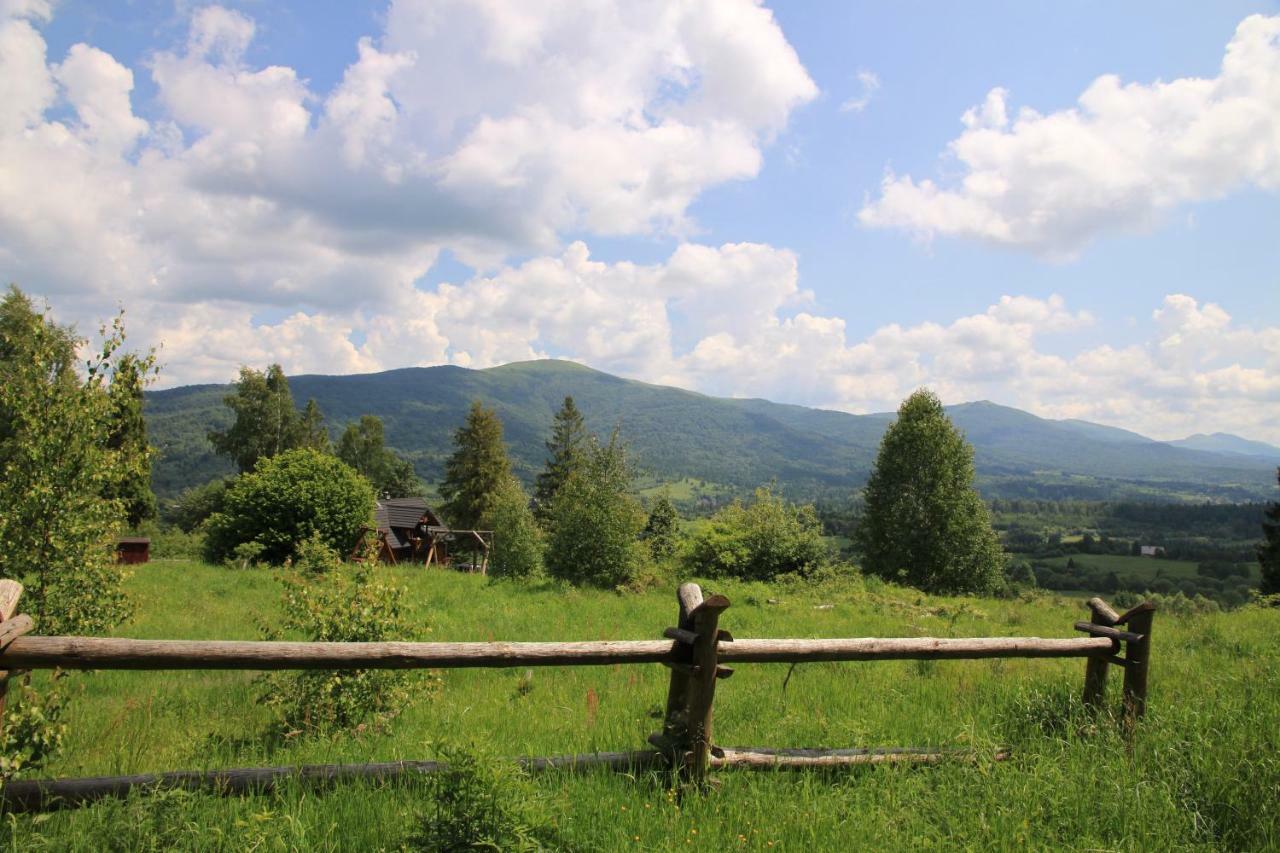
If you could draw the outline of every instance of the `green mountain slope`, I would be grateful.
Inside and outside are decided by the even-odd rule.
[[[1263,442],[1250,440],[1233,435],[1219,432],[1211,434],[1196,434],[1183,439],[1165,442],[1176,447],[1226,454],[1236,454],[1269,459],[1273,461],[1280,461],[1280,447]]]
[[[410,458],[426,481],[437,481],[453,435],[471,400],[478,398],[498,409],[518,472],[530,478],[544,463],[543,442],[556,409],[566,394],[574,396],[592,430],[602,435],[619,427],[642,471],[657,479],[672,480],[689,477],[745,489],[774,480],[794,497],[847,494],[864,483],[890,414],[854,415],[752,399],[725,399],[618,378],[574,363],[547,360],[476,370],[449,366],[404,369],[364,375],[291,377],[290,381],[296,403],[315,397],[334,432],[366,413],[383,418],[388,444]],[[1257,459],[1178,448],[1155,441],[1119,442],[1092,435],[1078,424],[1045,420],[1012,408],[981,402],[949,407],[952,417],[974,443],[981,482],[989,494],[1079,496],[1162,493],[1167,495],[1242,497],[1267,495],[1275,476],[1270,466]],[[155,489],[163,497],[232,470],[208,449],[205,432],[226,425],[229,416],[221,401],[229,386],[202,385],[152,392],[146,400],[151,439],[161,451],[154,470]]]

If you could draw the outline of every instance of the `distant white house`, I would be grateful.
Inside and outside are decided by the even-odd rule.
[[[1160,546],[1146,545],[1142,545],[1140,548],[1140,556],[1145,557],[1154,557],[1163,556],[1165,552],[1164,548]]]

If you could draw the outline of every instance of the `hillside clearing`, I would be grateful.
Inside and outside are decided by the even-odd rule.
[[[1161,613],[1156,621],[1150,713],[1130,756],[1111,725],[1087,726],[1066,714],[1084,676],[1080,661],[1018,660],[799,665],[783,692],[786,666],[744,665],[717,695],[717,741],[727,746],[938,746],[989,751],[1000,743],[1013,747],[1013,760],[833,773],[724,772],[721,790],[676,806],[659,779],[605,773],[537,778],[565,844],[584,849],[862,848],[948,846],[1159,848],[1273,846],[1280,842],[1280,818],[1269,805],[1280,779],[1280,758],[1273,734],[1280,729],[1280,611],[1252,610],[1185,619]],[[494,755],[531,755],[636,748],[656,728],[667,681],[662,666],[525,670],[462,670],[443,673],[443,690],[433,695],[424,676],[420,698],[385,730],[322,740],[270,742],[249,672],[104,672],[78,680],[67,718],[71,726],[66,752],[47,775],[68,776],[241,766],[429,758],[436,743],[475,743]],[[266,796],[235,798],[176,793],[9,821],[5,831],[13,849],[289,849],[395,849],[409,817],[425,807],[420,785],[349,785],[323,794],[294,787]],[[740,637],[1071,635],[1070,624],[1083,615],[1077,602],[1053,598],[1019,601],[938,598],[857,580],[826,588],[708,582],[734,602],[721,623]],[[491,585],[479,577],[409,568],[388,571],[408,587],[413,639],[459,640],[656,639],[675,613],[670,589],[635,595]],[[141,568],[129,583],[139,614],[116,634],[146,638],[256,639],[255,621],[275,615],[278,586],[268,571],[235,571],[173,560]]]

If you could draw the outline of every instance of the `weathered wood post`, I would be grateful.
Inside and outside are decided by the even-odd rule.
[[[1156,606],[1148,600],[1136,606],[1119,618],[1118,622],[1126,625],[1130,632],[1141,635],[1140,639],[1126,642],[1125,657],[1126,662],[1123,689],[1125,721],[1130,728],[1145,714],[1150,657],[1152,624]]]
[[[666,629],[663,635],[674,641],[669,665],[671,672],[662,732],[650,736],[649,741],[666,755],[673,770],[684,765],[689,745],[688,699],[690,691],[693,651],[697,636],[694,632],[694,612],[703,602],[703,592],[696,583],[684,583],[677,589],[677,599],[679,608],[676,626]]]
[[[731,641],[732,637],[718,629],[719,615],[731,605],[728,599],[720,595],[713,595],[702,602],[693,612],[694,633],[698,636],[693,646],[693,670],[690,675],[690,686],[688,704],[689,738],[691,753],[688,766],[692,781],[699,787],[705,786],[712,744],[713,705],[716,681],[731,676],[733,670],[718,666],[718,646],[721,639]]]
[[[16,611],[23,589],[19,582],[11,579],[0,579],[0,651],[4,650],[13,640],[31,630],[34,623],[30,616],[24,614],[15,616]],[[0,731],[3,727],[3,716],[10,672],[0,669]]]
[[[1100,708],[1104,702],[1109,663],[1106,658],[1099,656],[1087,658],[1083,696],[1083,703],[1094,711]],[[1116,625],[1120,617],[1106,602],[1097,596],[1087,601],[1092,614],[1091,624],[1110,628]]]

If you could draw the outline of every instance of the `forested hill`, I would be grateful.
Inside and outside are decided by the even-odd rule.
[[[383,418],[388,444],[412,460],[423,479],[435,481],[470,402],[477,398],[498,409],[518,472],[529,478],[544,462],[543,444],[554,412],[566,395],[573,395],[592,430],[604,436],[617,425],[644,474],[660,480],[698,479],[743,489],[774,480],[793,498],[843,495],[864,484],[890,414],[853,415],[751,399],[724,399],[620,378],[569,362],[542,360],[476,371],[452,366],[402,369],[367,375],[290,377],[295,403],[316,398],[333,433],[365,413]],[[1051,421],[986,401],[948,407],[949,414],[975,446],[980,483],[987,495],[1092,498],[1155,496],[1244,500],[1272,496],[1276,469],[1270,460],[1176,447],[1128,432],[1077,421]],[[155,488],[162,498],[231,471],[229,463],[213,455],[204,436],[210,429],[226,426],[230,415],[221,402],[231,386],[201,385],[151,392],[146,397],[151,440],[161,450],[154,467]]]

